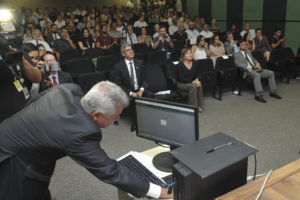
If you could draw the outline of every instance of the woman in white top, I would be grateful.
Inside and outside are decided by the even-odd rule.
[[[200,34],[197,38],[197,45],[193,45],[191,50],[194,58],[194,60],[204,59],[208,57],[209,57],[210,54],[208,49],[208,45],[205,41],[205,37],[201,35]]]

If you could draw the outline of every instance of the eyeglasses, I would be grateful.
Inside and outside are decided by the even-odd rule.
[[[132,49],[127,49],[123,51],[128,52],[133,51],[133,49]]]

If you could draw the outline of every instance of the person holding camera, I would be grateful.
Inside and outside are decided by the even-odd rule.
[[[169,35],[168,35],[165,27],[160,27],[159,32],[159,37],[154,38],[153,45],[153,49],[163,51],[168,51],[171,49],[169,48],[174,48],[174,44],[172,40]]]
[[[32,83],[38,83],[42,80],[42,76],[40,70],[36,66],[40,65],[38,58],[38,50],[36,46],[29,43],[27,43],[22,46],[23,56],[21,51],[11,51],[7,46],[7,50],[2,47],[6,45],[1,45],[2,52],[2,56],[4,59],[0,64],[0,88],[1,92],[0,97],[0,122],[7,118],[11,116],[18,111],[22,109],[30,98],[30,90]]]

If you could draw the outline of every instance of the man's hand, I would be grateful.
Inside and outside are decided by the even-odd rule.
[[[261,70],[262,69],[260,65],[257,64],[256,67],[256,69]]]
[[[161,188],[161,191],[160,198],[167,199],[173,199],[174,195],[173,194],[173,189],[171,194],[168,194],[168,188]]]
[[[142,97],[142,95],[144,91],[145,90],[140,90],[140,91],[136,93],[138,97]]]
[[[132,92],[131,95],[133,97],[137,97],[138,96],[137,93]]]
[[[253,72],[252,68],[250,67],[247,68],[249,72]]]

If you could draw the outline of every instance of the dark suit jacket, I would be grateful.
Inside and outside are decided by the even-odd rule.
[[[107,183],[112,184],[121,189],[140,197],[145,195],[149,188],[149,183],[139,179],[124,166],[109,158],[99,144],[102,138],[101,131],[99,127],[82,108],[80,102],[83,94],[79,86],[72,84],[64,84],[45,91],[35,98],[31,99],[25,108],[0,124],[0,199],[8,199],[10,200],[23,199],[22,192],[25,188],[33,193],[44,193],[35,187],[28,188],[24,183],[28,178],[35,181],[38,188],[42,183],[46,184],[45,190],[46,190],[55,167],[56,160],[69,155],[72,159],[85,168],[98,178]],[[37,200],[44,199],[40,196],[31,200]],[[16,164],[21,162],[21,166]],[[11,162],[17,160],[19,162]]]
[[[122,61],[116,64],[115,67],[115,74],[113,77],[113,81],[117,84],[129,95],[131,91],[134,91],[134,89],[131,83],[130,75],[126,65],[125,60],[122,60]],[[147,84],[144,78],[143,62],[140,60],[134,60],[134,65],[135,67],[138,84],[139,90],[142,86],[145,90],[147,88]]]
[[[59,84],[68,83],[73,83],[72,76],[71,77],[70,73],[62,71],[58,71],[58,74]]]

